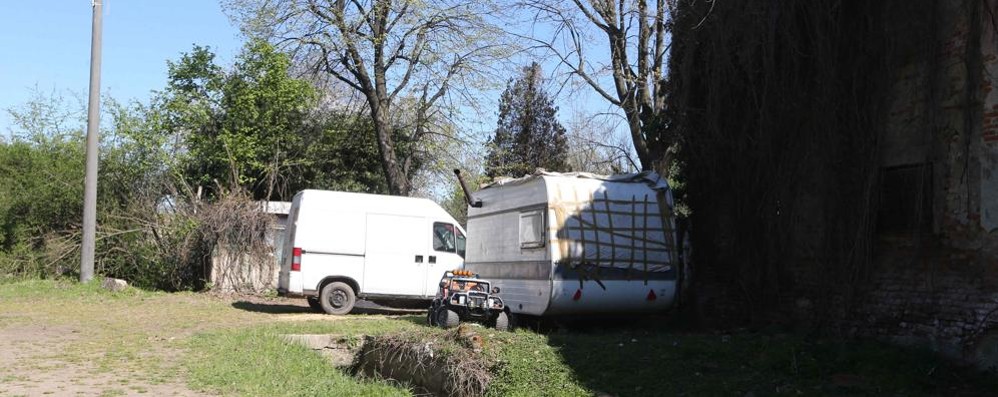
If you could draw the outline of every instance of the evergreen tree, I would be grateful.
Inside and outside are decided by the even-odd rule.
[[[535,61],[531,66],[524,68],[521,76],[509,82],[500,99],[500,113],[494,137],[490,140],[486,159],[485,172],[488,177],[505,176],[519,177],[531,173],[537,168],[543,168],[549,171],[568,171],[566,131],[556,118],[557,108],[544,90],[540,67]]]

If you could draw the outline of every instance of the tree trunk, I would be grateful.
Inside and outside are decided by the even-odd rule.
[[[653,163],[659,160],[660,155],[651,153],[649,149],[642,130],[642,121],[640,117],[639,110],[637,105],[622,101],[621,106],[625,113],[628,122],[628,126],[634,148],[637,155],[643,171],[653,170]]]
[[[394,149],[395,145],[393,141],[393,129],[387,115],[387,110],[375,99],[369,99],[372,111],[372,118],[377,139],[378,149],[385,176],[387,181],[390,195],[408,196],[412,190],[407,176],[398,162]]]

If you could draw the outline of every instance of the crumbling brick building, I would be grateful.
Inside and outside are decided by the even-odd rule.
[[[998,0],[923,0],[774,2],[762,0],[739,2],[679,2],[674,29],[674,48],[670,64],[670,133],[681,135],[695,250],[694,309],[699,318],[716,325],[782,323],[805,329],[930,346],[939,352],[998,367],[998,90]]]

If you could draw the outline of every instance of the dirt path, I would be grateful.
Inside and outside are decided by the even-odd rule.
[[[188,389],[180,376],[181,367],[178,358],[182,353],[179,343],[188,333],[176,328],[156,326],[168,320],[170,310],[154,310],[158,306],[167,307],[176,306],[169,296],[158,296],[135,306],[124,300],[110,301],[99,300],[69,307],[47,299],[31,302],[15,300],[2,305],[6,320],[0,330],[0,381],[4,395],[44,395],[67,396],[137,395],[189,396],[198,394]]]
[[[184,342],[198,332],[270,322],[295,321],[341,321],[352,317],[336,317],[313,313],[302,300],[266,299],[243,296],[213,296],[205,294],[170,294],[133,292],[114,295],[102,292],[86,291],[68,295],[63,291],[47,294],[28,293],[18,296],[17,291],[4,293],[0,284],[0,396],[112,396],[125,395],[196,396],[201,394],[188,388],[183,366]],[[356,318],[380,318],[376,315]]]

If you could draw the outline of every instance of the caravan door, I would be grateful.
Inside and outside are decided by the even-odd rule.
[[[428,237],[426,230],[427,221],[424,217],[397,215],[367,214],[366,248],[363,293],[370,294],[401,296],[422,296],[424,291],[424,282],[428,257],[426,250]]]

